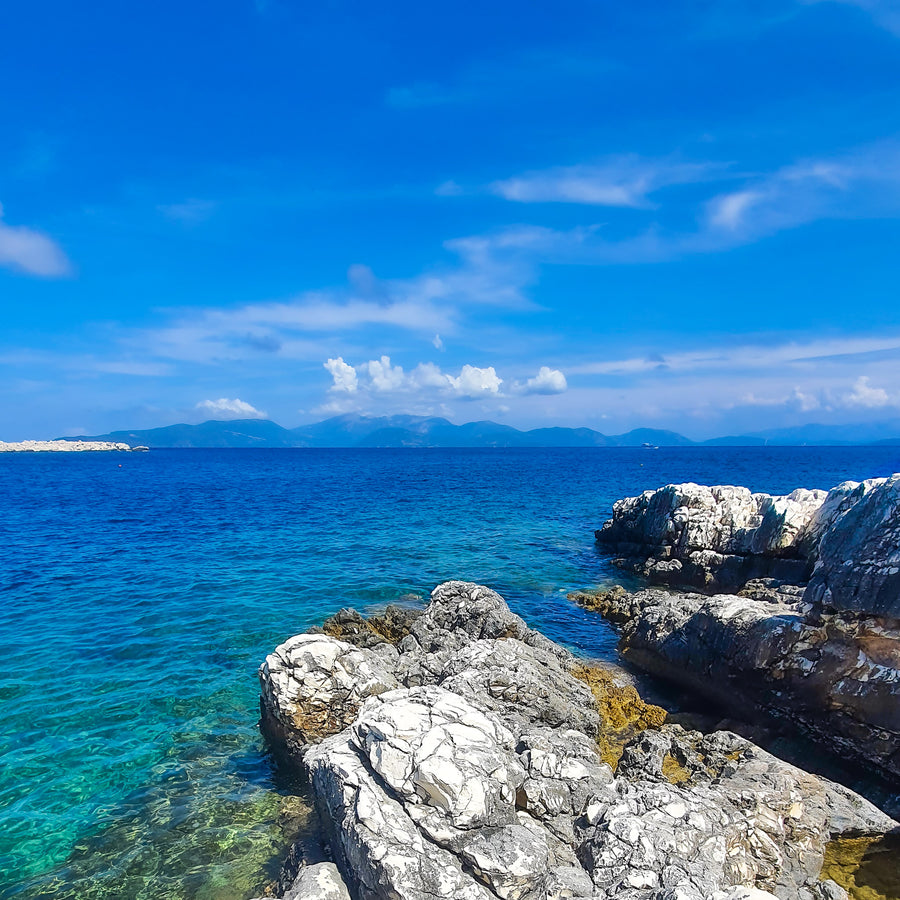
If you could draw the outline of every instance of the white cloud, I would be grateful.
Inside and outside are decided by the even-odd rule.
[[[769,342],[735,345],[718,344],[710,348],[684,351],[677,353],[657,353],[576,364],[568,366],[571,373],[619,376],[677,372],[713,372],[718,370],[737,369],[746,370],[761,369],[765,370],[794,365],[808,366],[828,361],[900,353],[900,334],[874,337],[862,335],[848,337],[811,340],[804,342],[790,341],[781,343]]]
[[[458,196],[464,193],[463,187],[453,180],[446,180],[436,187],[434,193],[438,196]]]
[[[707,203],[706,222],[711,238],[726,231],[729,238],[744,242],[824,218],[865,218],[900,212],[900,142],[885,141],[865,146],[833,159],[811,158],[786,166],[767,175],[752,179],[740,190],[715,197]]]
[[[516,385],[517,392],[524,394],[534,394],[551,395],[565,392],[568,386],[565,376],[560,370],[551,368],[547,366],[542,366],[535,377],[528,379],[524,384]]]
[[[441,371],[440,367],[432,363],[421,363],[409,374],[410,384],[415,387],[428,388],[445,388],[447,385],[447,377]]]
[[[707,180],[712,174],[723,167],[707,163],[699,164],[677,163],[664,160],[644,160],[634,156],[612,157],[600,164],[553,168],[495,182],[489,187],[492,191],[508,200],[520,202],[562,202],[615,207],[646,207],[650,205],[647,195],[666,186]]]
[[[804,159],[767,173],[743,174],[723,165],[704,163],[654,169],[646,162],[630,173],[627,166],[617,171],[599,173],[588,166],[551,170],[495,183],[493,189],[507,197],[524,201],[551,200],[626,206],[653,210],[650,195],[659,187],[680,182],[709,182],[726,177],[738,185],[696,202],[696,227],[689,230],[670,231],[645,218],[631,233],[612,240],[599,224],[575,226],[569,229],[518,225],[452,242],[452,246],[484,261],[571,264],[635,264],[671,260],[693,254],[720,252],[822,219],[854,219],[900,216],[900,140],[887,140],[859,147],[836,157]]]
[[[250,404],[237,398],[231,399],[221,398],[216,400],[205,400],[197,403],[195,409],[215,419],[225,420],[234,419],[267,419],[267,414],[263,411],[257,409]]]
[[[0,204],[0,265],[26,274],[44,277],[60,277],[70,274],[71,266],[62,249],[50,238],[42,233],[23,226],[9,226],[3,220],[3,208]]]
[[[438,350],[441,351],[444,349],[444,345],[440,335],[436,333],[432,341],[433,346]]]
[[[851,407],[874,408],[883,407],[890,404],[891,400],[886,390],[882,388],[875,388],[870,386],[868,376],[860,376],[856,381],[851,392],[844,397],[844,404]]]
[[[378,360],[371,360],[366,365],[367,371],[373,390],[388,392],[399,390],[406,385],[407,379],[401,366],[392,366],[389,356],[383,356]]]
[[[473,399],[488,394],[498,394],[502,380],[498,377],[494,367],[480,368],[466,364],[462,368],[459,377],[446,376],[448,382],[457,396]]]
[[[337,392],[352,393],[356,393],[358,386],[358,378],[356,370],[344,361],[342,357],[338,357],[335,359],[328,359],[323,365],[326,370],[332,375],[334,382],[330,390]]]
[[[343,338],[350,333],[376,329],[389,329],[426,336],[456,334],[463,316],[478,305],[523,309],[531,307],[522,290],[532,280],[535,271],[527,261],[497,259],[477,242],[449,241],[445,246],[461,258],[455,267],[431,269],[408,279],[379,280],[366,266],[350,266],[347,286],[321,291],[309,291],[290,301],[252,303],[230,308],[170,312],[168,322],[163,327],[132,331],[122,335],[122,345],[131,353],[151,354],[159,358],[217,364],[234,360],[258,358],[263,353],[283,358],[320,359],[322,334]]]
[[[745,190],[715,198],[710,205],[709,214],[710,223],[714,226],[734,230],[740,225],[745,213],[761,196],[757,191]]]
[[[349,365],[342,358],[330,359],[323,365],[332,375],[334,383],[330,390],[337,393],[398,394],[445,394],[453,397],[470,399],[483,396],[498,394],[502,381],[493,367],[480,368],[467,364],[462,366],[458,376],[445,373],[434,363],[420,363],[407,374],[401,366],[393,364],[389,356],[383,356],[376,360],[370,360],[355,367]]]

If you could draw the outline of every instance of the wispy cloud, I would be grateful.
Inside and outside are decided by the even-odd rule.
[[[900,216],[900,140],[887,140],[857,148],[839,156],[802,159],[769,173],[728,176],[741,183],[733,190],[706,196],[695,209],[695,228],[682,230],[665,229],[653,221],[639,225],[633,233],[610,239],[604,227],[580,225],[567,230],[533,225],[518,225],[455,242],[487,258],[521,254],[535,261],[584,264],[630,264],[672,260],[689,254],[720,252],[822,219],[856,219]],[[503,182],[511,199],[562,199],[581,196],[583,201],[650,209],[646,199],[654,182],[650,175],[632,180],[599,178],[594,182],[541,175],[529,180]],[[697,164],[693,169],[697,181],[705,180],[700,173],[714,173],[716,168]],[[657,175],[657,184],[676,177],[675,172]]]
[[[749,181],[737,191],[719,195],[708,202],[704,224],[709,235],[718,235],[725,240],[747,241],[821,219],[875,217],[900,214],[900,142],[885,141],[854,150],[844,155],[830,158],[810,158]]]
[[[723,370],[769,370],[786,367],[820,365],[829,361],[840,361],[855,366],[867,359],[900,358],[900,333],[888,336],[860,336],[811,340],[804,342],[763,342],[730,346],[717,345],[711,348],[671,353],[662,352],[569,365],[570,374],[589,375],[632,376],[659,373],[712,373]]]
[[[320,291],[309,291],[291,300],[196,311],[170,311],[167,325],[123,334],[122,345],[134,352],[138,348],[159,358],[211,363],[266,356],[313,359],[320,356],[322,341],[329,335],[344,336],[370,328],[394,329],[399,333],[415,333],[437,345],[443,341],[436,336],[457,334],[466,310],[481,306],[520,309],[531,307],[522,290],[534,275],[527,262],[498,260],[475,244],[448,242],[446,247],[459,255],[458,265],[431,269],[411,278],[380,280],[365,266],[352,266],[346,286]]]
[[[63,251],[56,242],[43,233],[24,226],[10,226],[3,221],[3,208],[0,204],[0,265],[18,272],[39,277],[56,278],[71,274],[71,264]]]
[[[900,2],[896,0],[801,0],[806,5],[826,2],[837,2],[858,7],[868,13],[876,24],[900,37]]]
[[[652,207],[649,197],[652,193],[668,186],[708,180],[715,173],[722,173],[724,166],[711,163],[684,163],[665,160],[648,160],[633,155],[609,158],[597,164],[562,167],[527,173],[511,178],[494,182],[490,187],[491,191],[508,200],[526,203],[541,202],[563,202],[602,206],[644,208]]]
[[[188,224],[196,224],[209,218],[217,206],[214,202],[195,198],[190,198],[182,202],[169,204],[162,204],[157,206],[158,211],[168,218]]]
[[[204,400],[197,403],[195,409],[199,412],[212,418],[221,420],[244,419],[267,419],[267,413],[238,398],[220,398],[215,400]]]

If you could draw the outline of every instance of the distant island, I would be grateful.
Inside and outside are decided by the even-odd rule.
[[[41,441],[29,440],[18,442],[8,442],[0,441],[0,453],[9,452],[106,452],[114,451],[118,452],[149,449],[145,447],[132,447],[129,443],[87,439],[58,439],[50,441]]]
[[[212,420],[199,424],[179,424],[151,429],[113,432],[104,435],[68,437],[66,441],[99,442],[156,448],[385,448],[640,447],[646,448],[689,446],[900,445],[900,422],[863,425],[826,426],[814,424],[743,435],[721,437],[698,442],[672,431],[640,427],[620,435],[606,435],[589,428],[546,427],[525,431],[490,421],[479,421],[456,425],[443,418],[405,415],[375,417],[346,413],[315,424],[289,429],[265,419]]]

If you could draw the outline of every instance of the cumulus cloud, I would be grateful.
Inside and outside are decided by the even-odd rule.
[[[434,363],[420,363],[411,371],[407,373],[402,366],[393,364],[389,356],[385,355],[376,360],[370,360],[355,367],[348,365],[342,358],[330,359],[323,365],[331,374],[334,382],[330,390],[337,393],[404,394],[440,393],[458,398],[469,399],[498,394],[502,381],[493,367],[480,368],[465,363],[457,376],[445,373]]]
[[[41,232],[22,226],[9,226],[3,220],[3,208],[0,204],[0,265],[22,273],[48,278],[65,276],[71,272],[70,263],[61,248],[50,238]]]
[[[326,370],[332,375],[333,381],[333,386],[329,389],[336,392],[355,393],[358,387],[358,378],[356,370],[350,365],[345,362],[342,357],[328,359],[323,365]]]
[[[566,392],[568,385],[564,375],[559,369],[552,369],[547,366],[542,366],[535,377],[529,379],[523,384],[518,386],[518,392],[525,394],[534,394],[551,395]]]
[[[459,377],[446,376],[449,384],[457,396],[473,399],[488,394],[498,394],[502,381],[493,367],[481,368],[466,364],[462,368]]]
[[[869,376],[860,376],[854,384],[852,391],[845,396],[844,400],[846,405],[851,407],[876,408],[889,405],[891,401],[887,391],[882,388],[876,388],[869,385]]]
[[[213,418],[221,420],[238,419],[267,419],[267,414],[263,411],[257,409],[250,404],[237,398],[232,399],[220,398],[216,400],[205,400],[197,403],[195,408],[200,412]]]
[[[374,390],[387,392],[399,390],[405,386],[407,379],[401,366],[392,366],[389,356],[383,356],[378,360],[371,360],[366,365],[368,375]]]

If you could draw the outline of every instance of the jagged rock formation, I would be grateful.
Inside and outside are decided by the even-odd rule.
[[[629,736],[616,772],[602,760],[598,740],[609,727],[594,700],[597,690],[613,690],[603,678],[586,684],[582,663],[523,623],[494,591],[472,583],[447,582],[434,590],[430,605],[397,643],[365,648],[325,635],[298,636],[275,650],[261,667],[263,731],[306,772],[345,888],[355,900],[564,900],[789,900],[838,900],[847,896],[836,884],[817,880],[828,840],[842,834],[881,834],[897,824],[854,793],[783,763],[736,735],[723,731],[707,736],[662,724],[645,704],[639,715],[655,726]],[[315,882],[309,892],[286,895],[331,899]],[[303,870],[291,890],[313,881],[309,870]],[[371,639],[364,628],[345,632],[363,643]],[[334,705],[331,717],[320,716],[322,702]]]
[[[710,696],[742,716],[757,706],[793,723],[831,749],[877,767],[892,778],[900,779],[900,474],[887,478],[840,485],[830,492],[796,491],[787,497],[771,497],[732,487],[671,486],[616,502],[612,519],[597,533],[599,541],[629,555],[620,564],[657,582],[707,590],[726,588],[737,593],[705,595],[647,589],[631,595],[622,590],[571,596],[622,626],[620,650],[637,665]]]
[[[814,517],[828,496],[824,491],[797,490],[784,498],[752,493],[744,487],[724,486],[708,487],[690,483],[665,487],[615,502],[612,517],[596,534],[597,541],[620,555],[619,564],[657,583],[688,585],[707,590],[734,590],[753,578],[773,577],[785,580],[806,580],[813,568],[808,553],[816,528]]]

